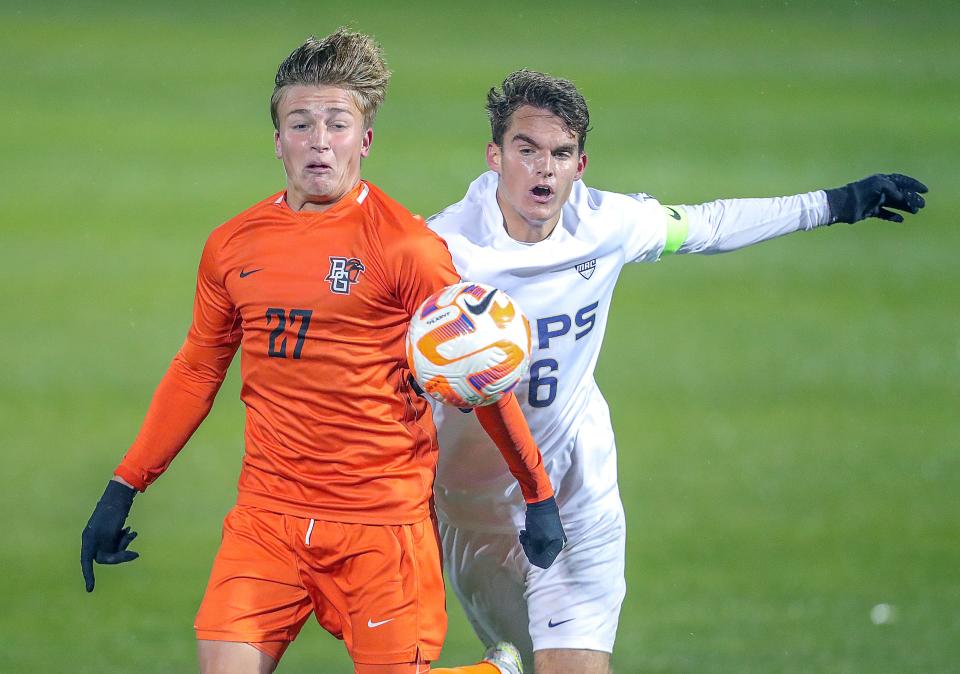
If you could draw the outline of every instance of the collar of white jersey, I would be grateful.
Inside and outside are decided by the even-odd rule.
[[[495,239],[506,245],[511,245],[520,249],[529,248],[538,244],[554,241],[563,237],[564,212],[570,204],[574,193],[571,193],[571,198],[561,209],[558,221],[548,236],[541,241],[533,242],[522,242],[511,237],[506,230],[505,221],[496,196],[499,183],[499,175],[493,171],[487,171],[473,181],[467,191],[466,200],[475,200],[480,204],[484,226],[494,235]]]

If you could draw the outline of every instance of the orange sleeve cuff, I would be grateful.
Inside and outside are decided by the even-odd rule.
[[[121,463],[114,471],[114,475],[121,478],[142,493],[146,488],[147,484],[144,480],[142,474],[132,469],[123,463]]]
[[[506,461],[513,476],[517,479],[526,502],[531,503],[542,501],[554,495],[554,490],[544,467],[541,454],[531,433],[514,394],[510,393],[495,404],[476,408],[475,413],[480,424],[495,443]]]

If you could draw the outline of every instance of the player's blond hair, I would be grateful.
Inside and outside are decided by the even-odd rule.
[[[391,73],[387,67],[381,45],[370,36],[349,31],[346,27],[342,27],[320,40],[312,36],[292,52],[279,66],[275,80],[275,86],[271,99],[271,115],[275,129],[279,129],[278,108],[287,88],[296,85],[318,86],[322,85],[339,87],[351,92],[368,128],[372,127],[377,112],[384,100]]]
[[[501,90],[492,87],[488,93],[486,107],[491,124],[492,140],[502,148],[504,136],[514,113],[522,106],[527,105],[546,110],[559,118],[567,129],[577,137],[579,150],[583,152],[589,127],[589,112],[587,104],[583,96],[571,81],[528,69],[521,69],[509,74],[503,81]]]

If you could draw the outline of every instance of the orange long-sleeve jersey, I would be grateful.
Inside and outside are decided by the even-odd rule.
[[[281,193],[266,199],[217,228],[206,242],[199,267],[193,321],[185,342],[158,387],[142,428],[115,473],[142,491],[163,472],[207,414],[238,346],[241,350],[242,399],[246,406],[245,454],[238,486],[238,503],[318,519],[371,524],[405,524],[428,516],[438,450],[429,405],[410,390],[404,340],[409,319],[420,303],[441,287],[460,281],[444,243],[416,217],[371,184],[361,181],[354,190],[324,212],[292,211]],[[530,503],[554,494],[538,451],[513,396],[477,415],[504,455]]]

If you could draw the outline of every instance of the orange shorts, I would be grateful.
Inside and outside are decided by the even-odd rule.
[[[409,525],[363,525],[309,519],[238,505],[224,519],[222,542],[194,625],[198,639],[251,643],[278,660],[312,612],[325,630],[342,639],[355,663],[387,664],[437,660],[440,653],[447,622],[436,521],[431,518]]]

